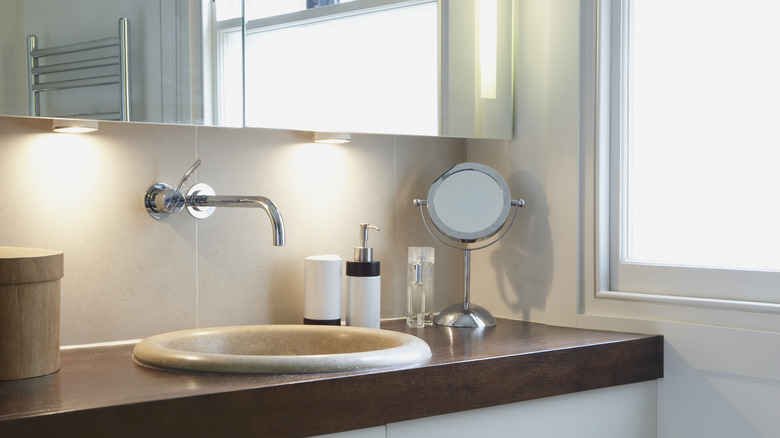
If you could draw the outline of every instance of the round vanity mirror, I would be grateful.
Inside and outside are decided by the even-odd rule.
[[[433,237],[446,246],[464,252],[464,301],[450,306],[443,310],[434,320],[437,325],[478,328],[496,325],[495,319],[487,309],[470,302],[470,269],[471,251],[485,248],[497,242],[503,237],[514,222],[518,208],[524,205],[524,200],[512,200],[507,183],[493,168],[477,163],[461,163],[449,169],[435,180],[429,191],[427,200],[414,199],[414,205],[419,206],[423,221]],[[431,221],[439,233],[462,244],[467,244],[491,238],[503,228],[504,233],[478,248],[450,245],[438,237],[430,228],[423,212],[423,206],[427,206]],[[513,206],[515,214],[507,226],[507,221]]]
[[[493,168],[477,163],[461,163],[447,170],[433,183],[428,193],[428,208],[431,220],[436,228],[451,239],[466,243],[487,239],[497,233],[505,223],[509,215],[512,203],[510,192],[506,182]]]

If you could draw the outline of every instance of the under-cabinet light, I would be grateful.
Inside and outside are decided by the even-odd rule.
[[[347,143],[351,141],[351,133],[335,132],[337,133],[329,132],[314,132],[314,143],[334,144],[338,144]]]
[[[54,119],[53,121],[52,128],[54,132],[63,133],[83,133],[94,132],[98,130],[98,121],[94,120],[61,119]]]

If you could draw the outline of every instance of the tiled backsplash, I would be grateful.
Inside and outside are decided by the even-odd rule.
[[[403,316],[405,307],[406,255],[408,245],[437,247],[436,307],[441,308],[462,298],[462,255],[438,245],[428,234],[411,199],[426,196],[429,185],[442,171],[466,158],[466,141],[456,139],[354,134],[349,145],[313,145],[310,132],[101,122],[99,132],[83,135],[51,134],[51,120],[0,116],[0,186],[4,200],[0,214],[0,245],[53,248],[65,251],[65,277],[62,281],[61,340],[63,345],[139,338],[170,330],[203,326],[266,323],[297,323],[302,320],[303,258],[309,255],[336,254],[347,260],[358,242],[358,222],[368,222],[382,228],[371,236],[376,258],[382,262],[382,317]],[[219,195],[263,195],[271,199],[284,215],[288,245],[273,248],[270,221],[264,211],[221,208],[201,222],[182,212],[156,222],[144,211],[143,196],[148,187],[157,181],[174,185],[197,157],[204,161],[189,183],[209,183]]]

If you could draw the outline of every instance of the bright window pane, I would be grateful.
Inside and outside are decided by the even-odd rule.
[[[216,20],[218,21],[222,21],[234,18],[240,18],[242,15],[242,0],[218,0],[215,2]]]
[[[630,76],[628,176],[624,255],[629,261],[741,269],[780,270],[780,95],[780,3],[776,0],[633,0],[632,5]]]
[[[246,39],[246,126],[329,131],[345,131],[344,126],[361,127],[353,131],[379,133],[405,132],[420,135],[437,135],[438,129],[437,3],[426,4],[338,18],[319,22],[248,33]]]
[[[226,31],[220,34],[219,43],[220,47],[219,100],[219,125],[237,127],[243,126],[244,119],[243,114],[243,88],[242,65],[243,47],[241,29]]]

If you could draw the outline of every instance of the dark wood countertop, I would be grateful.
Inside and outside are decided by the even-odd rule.
[[[439,327],[409,329],[401,319],[383,322],[383,328],[415,334],[430,344],[433,358],[414,368],[352,373],[293,375],[215,375],[180,373],[152,369],[135,364],[131,359],[133,345],[70,349],[61,351],[61,371],[47,376],[0,383],[0,433],[1,437],[30,436],[264,436],[283,437],[308,436],[382,425],[388,423],[649,380],[663,377],[663,337],[566,328],[499,318],[497,327],[476,330]]]

